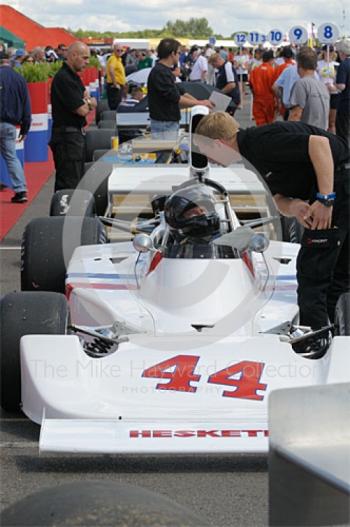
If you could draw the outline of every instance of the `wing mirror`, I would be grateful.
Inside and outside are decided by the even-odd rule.
[[[149,252],[155,252],[156,250],[154,247],[153,241],[151,237],[147,234],[143,233],[139,233],[134,237],[133,241],[133,245],[134,249],[138,252],[144,253]]]
[[[254,252],[258,253],[262,253],[266,251],[269,246],[269,240],[266,236],[265,234],[259,233],[255,233],[251,238],[249,243],[248,248]]]
[[[227,233],[216,239],[212,242],[216,245],[228,246],[241,252],[248,248],[249,249],[255,252],[260,253],[264,252],[268,248],[269,244],[269,240],[265,235],[261,233],[257,233],[252,229],[248,226],[242,226],[229,233]]]

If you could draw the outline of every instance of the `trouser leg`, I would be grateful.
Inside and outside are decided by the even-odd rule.
[[[84,171],[85,141],[85,137],[79,133],[67,133],[53,139],[50,144],[53,154],[56,172],[55,183],[55,191],[71,188],[72,189],[76,188],[82,178]]]
[[[310,326],[314,329],[318,329],[328,324],[330,315],[334,314],[334,306],[340,293],[344,291],[344,268],[346,264],[346,250],[348,233],[342,228],[322,230],[305,230],[297,260],[298,300],[300,312],[300,324]]]
[[[350,147],[350,110],[343,105],[339,105],[336,116],[336,135],[337,135],[347,141],[348,146]]]
[[[0,151],[5,161],[13,187],[13,189],[16,193],[21,192],[25,192],[27,189],[23,167],[16,154],[16,127],[8,123],[0,123]]]
[[[347,233],[339,254],[334,271],[332,282],[327,292],[327,309],[329,318],[331,322],[334,322],[335,308],[337,302],[342,293],[350,292],[350,256],[349,237],[349,233]]]
[[[121,101],[121,90],[117,88],[110,84],[107,84],[107,89],[106,87],[108,104],[110,110],[116,110],[118,106]]]

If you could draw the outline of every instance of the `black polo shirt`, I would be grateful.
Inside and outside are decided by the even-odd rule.
[[[273,124],[238,131],[237,137],[238,147],[246,166],[252,165],[264,179],[272,194],[280,194],[287,197],[298,198],[306,200],[312,198],[315,191],[318,191],[316,176],[308,152],[309,139],[310,135],[324,136],[329,139],[335,170],[349,160],[349,150],[345,141],[333,134],[316,127],[300,122],[277,122]]]
[[[83,96],[84,94],[85,88],[79,76],[64,62],[61,68],[56,74],[53,80],[51,90],[52,117],[53,121],[53,127],[68,126],[72,126],[80,128],[86,125],[85,117],[79,115],[73,112],[75,110],[84,104]]]
[[[148,98],[150,114],[151,119],[154,119],[160,121],[173,121],[178,122],[181,116],[179,107],[180,93],[175,81],[175,78],[170,67],[164,65],[158,62],[152,69],[148,78]]]

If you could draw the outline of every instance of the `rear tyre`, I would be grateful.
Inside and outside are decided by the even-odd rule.
[[[56,191],[51,200],[50,209],[50,216],[66,216],[95,217],[95,203],[93,195],[88,190],[74,189],[65,189],[63,190]]]
[[[350,291],[341,295],[338,300],[335,311],[335,334],[338,336],[350,336]]]
[[[21,269],[21,290],[26,291],[51,291],[65,293],[65,280],[66,270],[74,250],[79,246],[105,243],[106,239],[104,228],[98,218],[85,218],[69,217],[55,217],[34,219],[28,224],[24,232],[22,242]]]
[[[68,308],[65,295],[49,292],[21,292],[17,293],[11,293],[2,298],[0,304],[0,324],[2,328],[0,339],[1,395],[1,407],[8,411],[16,411],[20,408],[21,396],[20,351],[20,340],[22,336],[32,334],[57,334],[62,335],[66,333],[68,320]]]

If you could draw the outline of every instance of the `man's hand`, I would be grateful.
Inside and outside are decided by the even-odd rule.
[[[97,106],[97,99],[94,97],[90,97],[90,108],[91,106],[94,110]]]
[[[305,221],[310,222],[311,219],[311,227],[308,227],[314,230],[327,229],[331,228],[333,207],[327,207],[318,201],[315,201],[310,207],[308,211],[306,216]]]
[[[312,228],[312,221],[309,215],[309,211],[311,207],[308,203],[299,199],[293,199],[290,203],[290,208],[289,206],[291,216],[293,216],[297,219],[300,224],[309,229]]]
[[[25,139],[26,135],[22,135],[20,134],[17,139],[16,142],[19,143],[23,141]]]
[[[206,107],[210,109],[213,109],[215,106],[215,104],[211,102],[213,101],[207,100],[198,100],[198,104]]]

